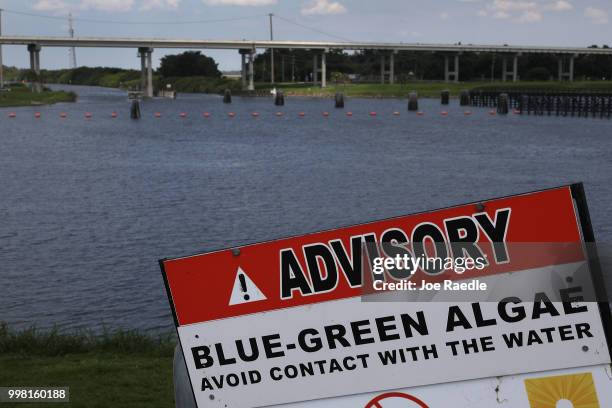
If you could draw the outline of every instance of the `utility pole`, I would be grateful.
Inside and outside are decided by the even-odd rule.
[[[74,70],[77,66],[76,59],[75,47],[74,47],[69,48],[70,63],[70,67]],[[71,13],[69,13],[69,34],[70,38],[74,38],[73,18]]]
[[[271,75],[270,80],[271,78],[271,84],[275,84],[274,71],[274,49],[270,47],[270,63]],[[273,13],[269,13],[270,36],[270,40],[273,41]]]
[[[2,45],[0,45],[0,89],[4,89],[4,79],[3,68],[2,49]],[[0,37],[2,34],[2,11],[3,11],[0,7]]]

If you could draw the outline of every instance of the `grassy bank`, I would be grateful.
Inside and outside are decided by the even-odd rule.
[[[543,82],[522,81],[517,83],[507,82],[467,82],[455,83],[433,82],[412,82],[404,84],[376,84],[372,83],[362,84],[338,84],[328,83],[328,87],[323,89],[309,84],[279,84],[276,88],[282,88],[286,95],[325,97],[331,97],[337,92],[341,92],[350,97],[369,97],[373,98],[406,97],[410,91],[416,91],[420,97],[439,97],[441,90],[449,90],[452,96],[457,96],[461,90],[467,90],[476,88],[517,89],[539,89],[562,90],[612,90],[612,81],[592,81],[558,82],[549,81]],[[258,89],[264,90],[270,88],[270,84],[259,84]]]
[[[70,386],[70,404],[52,404],[58,407],[173,407],[172,360],[175,343],[171,336],[157,338],[129,331],[106,332],[98,335],[86,332],[62,334],[55,330],[43,332],[32,329],[19,332],[12,331],[4,324],[0,324],[0,386]],[[28,403],[28,407],[49,407],[48,403]],[[1,404],[8,407],[12,404]],[[18,407],[24,404],[13,404]]]
[[[190,77],[180,77],[158,78],[156,79],[157,89],[166,89],[166,84],[170,84],[174,90],[178,92],[191,93],[208,93],[219,94],[223,93],[225,89],[229,89],[233,91],[239,91],[241,86],[240,82],[235,80],[222,78]]]
[[[74,102],[77,96],[73,92],[57,91],[53,91],[46,89],[43,92],[39,93],[32,92],[30,88],[20,85],[11,85],[7,91],[0,91],[0,107],[14,107],[19,106],[46,105],[61,102]]]

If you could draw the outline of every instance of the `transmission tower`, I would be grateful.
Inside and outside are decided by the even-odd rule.
[[[75,47],[70,47],[69,50],[69,60],[70,66],[73,70],[77,67]],[[69,15],[69,36],[74,39],[74,31],[72,14],[70,12]]]

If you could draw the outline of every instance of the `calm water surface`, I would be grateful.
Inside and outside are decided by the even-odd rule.
[[[355,114],[350,118],[333,108],[332,101],[289,97],[280,119],[270,98],[236,98],[232,105],[223,105],[219,96],[182,95],[176,100],[145,101],[142,121],[128,119],[129,104],[123,91],[73,86],[80,96],[77,103],[45,107],[0,109],[0,258],[3,266],[0,275],[0,319],[16,327],[98,328],[105,326],[165,332],[173,327],[157,259],[270,239],[580,181],[584,181],[598,241],[612,241],[612,122],[606,120],[546,117],[488,116],[487,110],[477,109],[468,117],[454,100],[443,118],[438,100],[421,100],[422,118],[406,112],[405,100],[348,99],[346,108]],[[237,112],[234,119],[227,118],[227,111]],[[68,112],[67,119],[59,119],[59,112]],[[9,111],[17,112],[17,118],[6,117]],[[109,116],[113,110],[120,114],[115,120]],[[202,117],[203,110],[211,113],[209,120]],[[252,110],[261,113],[257,119],[250,116]],[[378,111],[378,117],[369,117],[369,111]],[[92,119],[84,119],[85,112],[92,112]],[[323,119],[322,110],[332,114]],[[395,109],[403,115],[391,116]],[[33,119],[37,110],[42,118]]]

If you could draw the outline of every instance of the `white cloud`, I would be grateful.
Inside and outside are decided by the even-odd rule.
[[[70,9],[70,5],[66,2],[62,0],[39,0],[34,4],[32,6],[33,9],[39,11],[47,11],[64,14]]]
[[[263,6],[276,4],[278,0],[202,0],[205,4],[213,6]]]
[[[508,19],[512,16],[510,14],[505,11],[501,10],[502,11],[497,11],[493,14],[493,18],[498,19]]]
[[[441,14],[440,12],[439,18],[442,20],[448,20],[450,18],[450,14],[446,12],[442,12]]]
[[[573,10],[573,5],[569,2],[565,0],[558,0],[551,3],[547,4],[545,8],[548,10],[559,12],[568,11]]]
[[[303,15],[314,15],[337,14],[341,14],[346,12],[346,7],[339,2],[326,0],[313,0],[306,5],[300,10]]]
[[[533,10],[528,10],[523,13],[516,21],[520,23],[533,23],[542,21],[542,15],[540,12]]]
[[[487,6],[495,10],[508,12],[517,11],[533,10],[533,9],[537,8],[537,3],[533,1],[509,0],[494,0],[493,3]]]
[[[482,17],[491,17],[497,19],[510,19],[515,22],[522,23],[534,23],[542,21],[546,14],[564,12],[575,9],[572,3],[573,0],[490,0],[478,11],[478,15]]]
[[[102,11],[113,12],[124,12],[132,10],[134,4],[134,0],[82,0],[80,8],[85,9],[90,9]]]
[[[607,24],[609,21],[609,17],[608,12],[602,9],[591,7],[587,7],[585,10],[585,16],[590,19],[593,23],[598,24]]]
[[[177,9],[181,1],[182,0],[143,0],[140,8],[141,10],[164,9]]]

